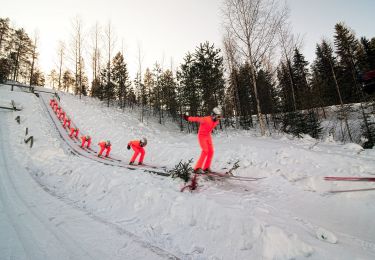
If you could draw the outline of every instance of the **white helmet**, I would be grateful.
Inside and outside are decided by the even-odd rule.
[[[219,107],[215,107],[214,109],[213,107],[212,113],[215,115],[220,115],[221,117],[222,113],[222,109]]]
[[[147,139],[144,137],[140,139],[140,143],[144,146],[148,145],[147,144]]]

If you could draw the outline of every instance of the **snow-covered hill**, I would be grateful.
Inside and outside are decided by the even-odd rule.
[[[146,173],[140,170],[132,171],[103,164],[71,154],[66,144],[62,141],[39,98],[28,93],[12,92],[3,85],[0,89],[1,101],[13,100],[25,108],[20,112],[1,111],[0,210],[0,232],[0,254],[7,259],[14,257],[18,259],[155,259],[159,258],[208,259],[375,259],[375,229],[372,224],[375,213],[375,190],[357,192],[329,193],[333,190],[362,189],[375,188],[375,183],[353,182],[328,182],[323,180],[323,176],[375,176],[375,150],[364,150],[356,144],[343,145],[332,141],[318,142],[312,138],[295,139],[285,136],[259,137],[256,133],[243,131],[218,132],[214,137],[215,153],[212,165],[214,169],[221,169],[240,159],[240,168],[236,171],[236,175],[268,178],[253,182],[199,180],[199,191],[180,193],[182,181]],[[149,141],[145,162],[171,168],[181,160],[196,159],[200,151],[195,134],[182,133],[172,122],[162,126],[152,119],[139,123],[138,112],[127,109],[123,111],[107,107],[89,98],[79,99],[71,95],[61,94],[61,105],[82,130],[92,135],[94,147],[101,140],[112,140],[113,155],[128,160],[132,153],[125,148],[129,140],[146,136]],[[31,149],[23,142],[26,126],[34,137],[34,145]],[[17,124],[14,118],[21,115],[21,125]]]

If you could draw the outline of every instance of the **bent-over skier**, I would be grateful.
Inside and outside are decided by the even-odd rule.
[[[145,157],[145,151],[143,147],[145,147],[147,144],[147,140],[146,138],[142,138],[139,140],[134,140],[129,142],[127,146],[127,148],[129,151],[131,147],[134,151],[134,153],[130,160],[129,164],[132,165],[133,165],[135,161],[139,154],[140,154],[140,159],[139,157],[138,165],[143,165],[144,155]]]

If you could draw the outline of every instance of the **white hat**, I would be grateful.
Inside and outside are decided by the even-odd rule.
[[[222,109],[219,107],[215,107],[214,109],[213,107],[212,113],[216,115],[222,115]]]

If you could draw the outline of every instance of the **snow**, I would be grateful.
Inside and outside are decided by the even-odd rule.
[[[319,141],[307,136],[299,140],[284,134],[261,138],[256,132],[234,130],[217,132],[213,137],[215,152],[212,168],[219,170],[228,167],[238,160],[240,165],[235,175],[267,178],[251,182],[234,180],[214,181],[199,179],[199,190],[180,193],[183,181],[144,172],[140,169],[131,170],[121,167],[121,163],[105,164],[93,155],[78,156],[71,153],[77,145],[64,133],[60,136],[61,126],[56,127],[44,102],[51,97],[44,92],[39,99],[33,94],[15,91],[1,85],[0,96],[1,103],[13,100],[24,107],[22,111],[0,110],[0,259],[160,259],[168,258],[185,259],[375,259],[375,228],[373,224],[375,191],[329,193],[333,190],[375,188],[374,183],[358,182],[330,182],[322,180],[324,176],[371,176],[375,174],[375,149],[364,150],[357,144],[340,144],[328,136]],[[93,137],[92,147],[96,150],[99,140],[110,140],[112,144],[112,156],[127,162],[133,154],[125,148],[130,140],[147,136],[145,163],[171,168],[181,160],[196,159],[200,152],[196,135],[180,132],[176,124],[167,120],[162,126],[154,118],[146,117],[144,123],[139,123],[139,110],[108,108],[96,100],[84,97],[81,101],[78,97],[61,93],[61,105],[81,131]],[[32,148],[24,143],[26,126],[34,137],[34,144]],[[18,114],[21,118],[21,125],[14,120]]]

